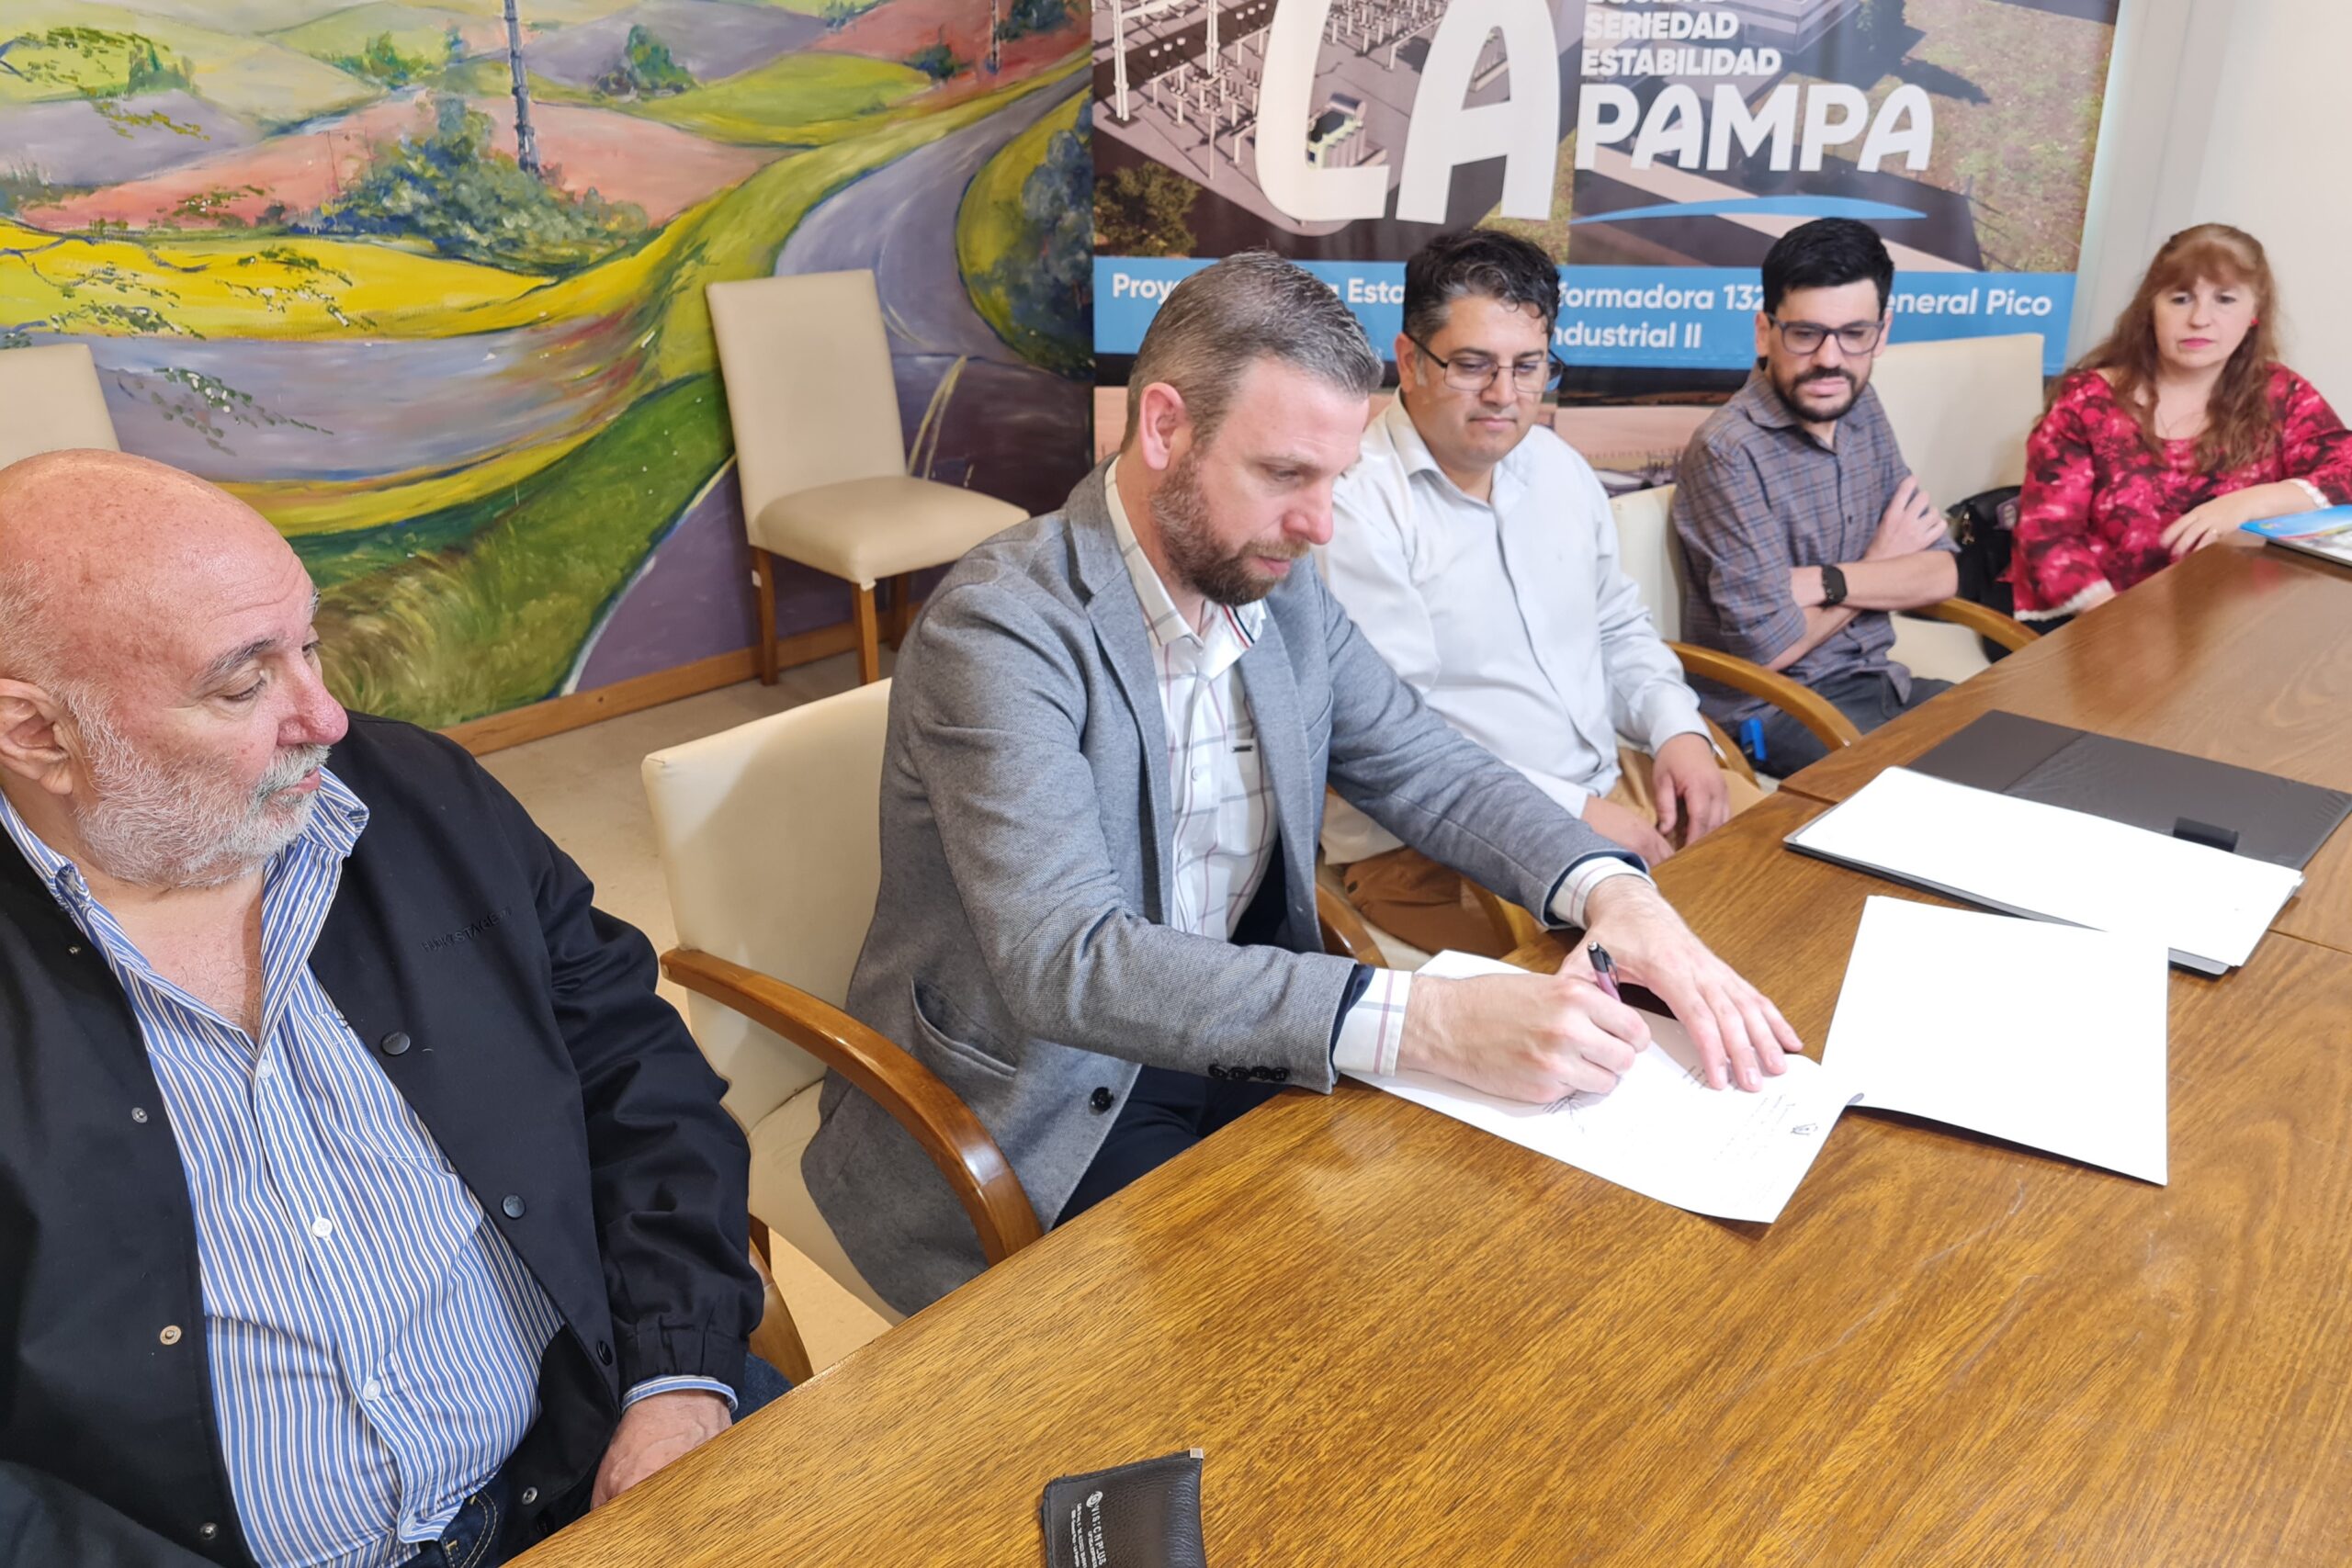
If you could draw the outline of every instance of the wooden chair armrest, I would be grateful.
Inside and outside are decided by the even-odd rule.
[[[1752,785],[1758,783],[1751,762],[1734,740],[1713,719],[1702,714],[1702,722],[1724,765],[1733,770]]]
[[[1860,739],[1860,732],[1833,704],[1796,681],[1736,656],[1681,642],[1668,642],[1688,674],[1711,680],[1762,700],[1792,716],[1833,751]]]
[[[948,1182],[972,1221],[989,1263],[1000,1262],[1041,1235],[1035,1209],[988,1130],[948,1085],[894,1043],[839,1010],[776,978],[697,950],[673,949],[661,957],[662,974],[683,987],[728,1007],[805,1050],[873,1098],[914,1136]]]
[[[1392,967],[1366,925],[1346,898],[1329,887],[1319,884],[1317,888],[1317,905],[1320,935],[1324,952],[1374,967]]]
[[[1957,624],[2014,653],[2031,645],[2040,634],[2023,623],[1983,604],[1956,597],[1904,611],[1900,614]]]
[[[783,1298],[773,1274],[768,1227],[755,1217],[752,1221],[752,1261],[763,1285],[763,1307],[762,1321],[751,1337],[751,1350],[777,1370],[796,1389],[814,1379],[814,1367],[788,1303]]]

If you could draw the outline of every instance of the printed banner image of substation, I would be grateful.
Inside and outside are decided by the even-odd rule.
[[[1753,364],[1761,258],[1778,236],[1815,217],[1851,216],[1877,228],[1897,262],[1893,341],[2038,332],[2048,372],[2061,368],[2117,0],[1097,0],[1092,15],[1096,185],[1095,341],[1099,378],[1115,386],[1166,291],[1209,259],[1260,246],[1294,257],[1332,284],[1385,351],[1398,331],[1404,258],[1445,228],[1494,223],[1542,243],[1562,266],[1556,350],[1571,368],[1562,407],[1689,409],[1721,400]],[[1600,446],[1670,448],[1678,420],[1614,415]]]

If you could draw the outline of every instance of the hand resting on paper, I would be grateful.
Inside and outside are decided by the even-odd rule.
[[[1504,1098],[1543,1103],[1574,1091],[1606,1093],[1650,1041],[1647,1024],[1640,1013],[1603,992],[1585,975],[1505,975],[1417,980],[1410,992],[1397,1060],[1400,1068],[1430,1073]]]
[[[1585,910],[1589,929],[1571,952],[1562,975],[1589,977],[1589,944],[1599,943],[1612,956],[1622,979],[1645,987],[1664,1001],[1698,1047],[1709,1087],[1721,1089],[1728,1078],[1745,1090],[1760,1089],[1762,1077],[1784,1072],[1784,1055],[1803,1052],[1801,1041],[1773,1003],[1702,944],[1651,883],[1638,877],[1616,875],[1593,887]]]

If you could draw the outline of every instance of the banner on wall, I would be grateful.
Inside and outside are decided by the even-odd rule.
[[[1098,0],[1093,15],[1096,188],[1095,344],[1105,380],[1116,380],[1168,290],[1210,258],[1261,245],[1295,257],[1333,286],[1385,351],[1400,326],[1403,259],[1442,229],[1490,222],[1542,243],[1562,264],[1556,352],[1573,368],[1564,403],[1719,400],[1752,365],[1761,258],[1778,235],[1817,216],[1857,217],[1878,229],[1896,259],[1896,339],[2041,333],[2046,370],[2061,368],[2117,0]]]

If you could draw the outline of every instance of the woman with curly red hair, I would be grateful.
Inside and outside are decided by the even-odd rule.
[[[2019,619],[2064,617],[2092,607],[2253,520],[2352,502],[2352,435],[2313,386],[2277,361],[2278,290],[2263,248],[2252,236],[2226,225],[2203,223],[2166,241],[2109,336],[2062,379],[2030,441],[2010,574]]]

